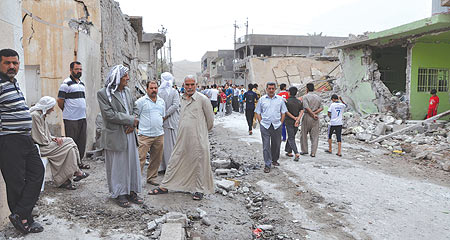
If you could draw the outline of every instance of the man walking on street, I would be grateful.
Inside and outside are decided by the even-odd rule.
[[[287,84],[283,83],[281,84],[280,85],[280,92],[277,94],[280,96],[286,101],[289,97],[289,93],[286,90],[286,85]],[[282,141],[285,142],[287,138],[286,131],[286,127],[284,122],[283,121],[282,128]]]
[[[330,124],[328,128],[328,137],[329,149],[324,152],[326,152],[331,154],[332,152],[332,134],[334,133],[336,136],[338,144],[338,150],[337,154],[340,158],[342,155],[341,151],[342,143],[341,139],[342,127],[343,123],[342,118],[344,111],[347,105],[344,102],[341,97],[339,97],[335,94],[334,93],[331,97],[332,102],[333,102],[330,106],[328,111],[328,115],[330,118]]]
[[[233,111],[238,112],[239,112],[239,97],[240,91],[235,84],[234,86],[233,84],[233,94],[232,103]]]
[[[150,149],[150,159],[147,171],[147,183],[158,186],[159,185],[156,181],[163,154],[164,133],[163,126],[163,122],[165,115],[165,104],[163,99],[158,96],[158,85],[156,81],[149,81],[147,84],[147,94],[136,101],[136,105],[137,109],[134,113],[139,119],[138,133],[139,155],[141,171],[144,169],[144,165],[146,161],[147,154]]]
[[[321,101],[321,98],[317,95],[313,93],[314,89],[314,83],[308,83],[306,87],[307,87],[307,94],[303,96],[303,104],[305,115],[303,118],[301,128],[301,148],[302,152],[299,154],[303,155],[308,154],[308,142],[307,135],[310,134],[311,144],[311,152],[310,156],[315,157],[317,151],[319,138],[319,120],[318,115],[323,109]]]
[[[218,103],[219,89],[218,91],[217,86],[215,83],[210,91],[211,92],[211,96],[210,100],[215,114],[216,112],[217,114],[218,108]]]
[[[86,116],[85,86],[85,84],[79,79],[82,75],[82,67],[81,63],[75,61],[70,64],[70,76],[64,80],[59,89],[57,102],[59,107],[63,112],[63,118],[65,131],[65,135],[73,139],[77,146],[80,154],[80,161],[78,165],[80,169],[90,169],[90,165],[81,163],[85,153],[87,135],[86,134],[87,127]]]
[[[295,141],[295,137],[298,130],[299,123],[303,115],[303,105],[300,100],[296,98],[296,96],[298,89],[295,87],[291,87],[289,90],[289,97],[286,102],[286,104],[288,111],[286,114],[285,122],[287,133],[287,142],[285,146],[285,151],[287,156],[293,157],[292,152],[293,151],[295,155],[294,161],[298,161],[300,155],[297,149],[297,146]]]
[[[165,171],[169,163],[170,158],[177,136],[178,127],[179,119],[179,111],[180,97],[178,91],[172,88],[173,78],[172,74],[166,72],[161,75],[161,85],[158,90],[158,96],[164,100],[165,106],[165,115],[163,124],[164,132],[164,138],[163,159],[160,166],[158,171]]]
[[[253,87],[253,84],[249,84],[248,87],[249,90],[248,91],[244,93],[244,95],[243,99],[245,103],[245,114],[249,129],[249,135],[252,135],[253,124],[254,118],[254,114],[255,110],[256,102],[258,99],[258,97],[256,93],[252,91]]]
[[[260,128],[263,146],[263,154],[265,165],[264,172],[269,173],[272,165],[279,166],[278,160],[280,155],[281,135],[281,125],[284,120],[287,109],[283,98],[275,94],[276,86],[276,82],[268,82],[266,85],[266,89],[267,95],[265,95],[260,98],[255,110],[256,116],[260,124]]]
[[[1,120],[0,137],[0,144],[2,148],[0,152],[0,169],[6,184],[7,200],[10,211],[9,219],[16,229],[25,234],[43,232],[43,227],[33,220],[32,211],[38,199],[44,176],[44,168],[37,148],[35,145],[31,136],[32,120],[28,106],[26,105],[24,96],[15,77],[18,72],[20,63],[18,53],[11,49],[2,49],[0,52],[0,116]]]
[[[160,187],[152,190],[149,194],[152,195],[166,193],[170,190],[192,192],[194,200],[201,200],[204,193],[214,193],[214,186],[210,160],[210,155],[208,133],[212,128],[214,123],[214,116],[210,102],[205,96],[195,91],[197,82],[194,76],[189,75],[184,78],[185,92],[181,100],[181,109],[179,130],[177,140],[168,166],[163,180]]]
[[[234,92],[232,88],[227,84],[225,86],[226,92],[225,90],[226,98],[226,114],[227,116],[231,114],[232,112],[232,100]]]

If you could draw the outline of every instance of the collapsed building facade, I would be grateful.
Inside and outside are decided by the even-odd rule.
[[[0,41],[0,49],[7,48],[15,49],[19,53],[21,64],[17,78],[24,93],[28,105],[32,106],[43,96],[51,96],[56,98],[61,84],[70,74],[70,63],[74,61],[82,62],[83,69],[83,75],[80,79],[86,84],[87,124],[87,150],[91,150],[95,139],[96,118],[99,112],[99,108],[96,98],[96,92],[103,87],[106,76],[111,67],[118,64],[123,64],[130,68],[130,77],[129,88],[143,92],[147,79],[153,79],[157,76],[156,67],[156,53],[165,42],[165,36],[158,35],[154,38],[143,37],[142,20],[139,25],[139,17],[129,17],[123,14],[118,3],[112,0],[61,0],[57,1],[13,0],[1,0],[0,5],[0,28],[5,35]],[[56,114],[49,115],[48,119],[50,130],[54,136],[64,135],[62,120],[62,113],[59,108],[55,108]],[[2,197],[0,201],[0,225],[4,223],[9,211],[7,208],[6,199]],[[0,196],[6,197],[3,178],[0,174]],[[141,43],[149,55],[140,55]]]
[[[340,49],[339,57],[342,67],[342,77],[337,81],[337,85],[344,95],[350,98],[356,111],[362,114],[391,111],[401,118],[418,120],[423,119],[427,112],[431,89],[436,89],[440,100],[438,113],[445,111],[450,108],[449,95],[450,41],[450,13],[440,13],[431,17],[383,31],[369,34],[350,41],[332,46],[331,48]]]

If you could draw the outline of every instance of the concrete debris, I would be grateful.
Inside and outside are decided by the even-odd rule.
[[[170,212],[165,215],[166,219],[166,223],[181,223],[184,228],[187,224],[188,224],[189,220],[185,214],[178,212]]]
[[[196,210],[199,214],[200,218],[203,218],[207,216],[207,213],[203,210],[199,208],[196,209]]]
[[[387,128],[385,123],[379,123],[376,128],[375,131],[374,135],[375,134],[377,136],[385,135],[386,131]]]
[[[268,225],[267,224],[263,225],[259,225],[256,227],[264,231],[272,231],[274,227],[272,225]]]
[[[237,170],[233,168],[229,169],[228,169],[219,168],[215,170],[215,174],[218,176],[224,176],[231,177],[238,173],[238,171]]]
[[[216,160],[212,161],[212,167],[223,169],[230,168],[231,160]]]
[[[224,189],[228,191],[234,190],[235,188],[235,182],[229,180],[223,179],[219,181],[216,181],[216,185],[220,188]]]
[[[181,223],[167,223],[162,226],[162,227],[160,240],[184,240],[186,239],[185,235],[185,231]]]
[[[148,223],[147,226],[147,230],[152,231],[156,229],[158,225],[155,221],[152,221]]]

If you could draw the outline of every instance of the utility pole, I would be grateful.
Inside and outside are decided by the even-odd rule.
[[[165,54],[165,46],[163,45],[160,50],[161,52],[161,73],[165,72],[164,71]],[[159,30],[157,31],[165,36],[167,32],[167,30],[162,24],[161,26],[161,30]],[[164,52],[164,63],[163,60],[163,50]]]
[[[171,39],[169,39],[168,53],[169,57],[169,72],[173,74],[173,66],[171,54],[172,52],[171,43]]]
[[[245,44],[245,57],[249,56],[248,55],[247,50],[248,52],[248,16],[245,24],[246,29],[245,42],[246,46]]]

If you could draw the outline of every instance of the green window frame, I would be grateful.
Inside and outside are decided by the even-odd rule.
[[[429,92],[433,89],[436,89],[438,93],[439,92],[448,92],[449,86],[449,69],[441,68],[419,68],[418,71],[418,82],[417,91],[420,92]]]

